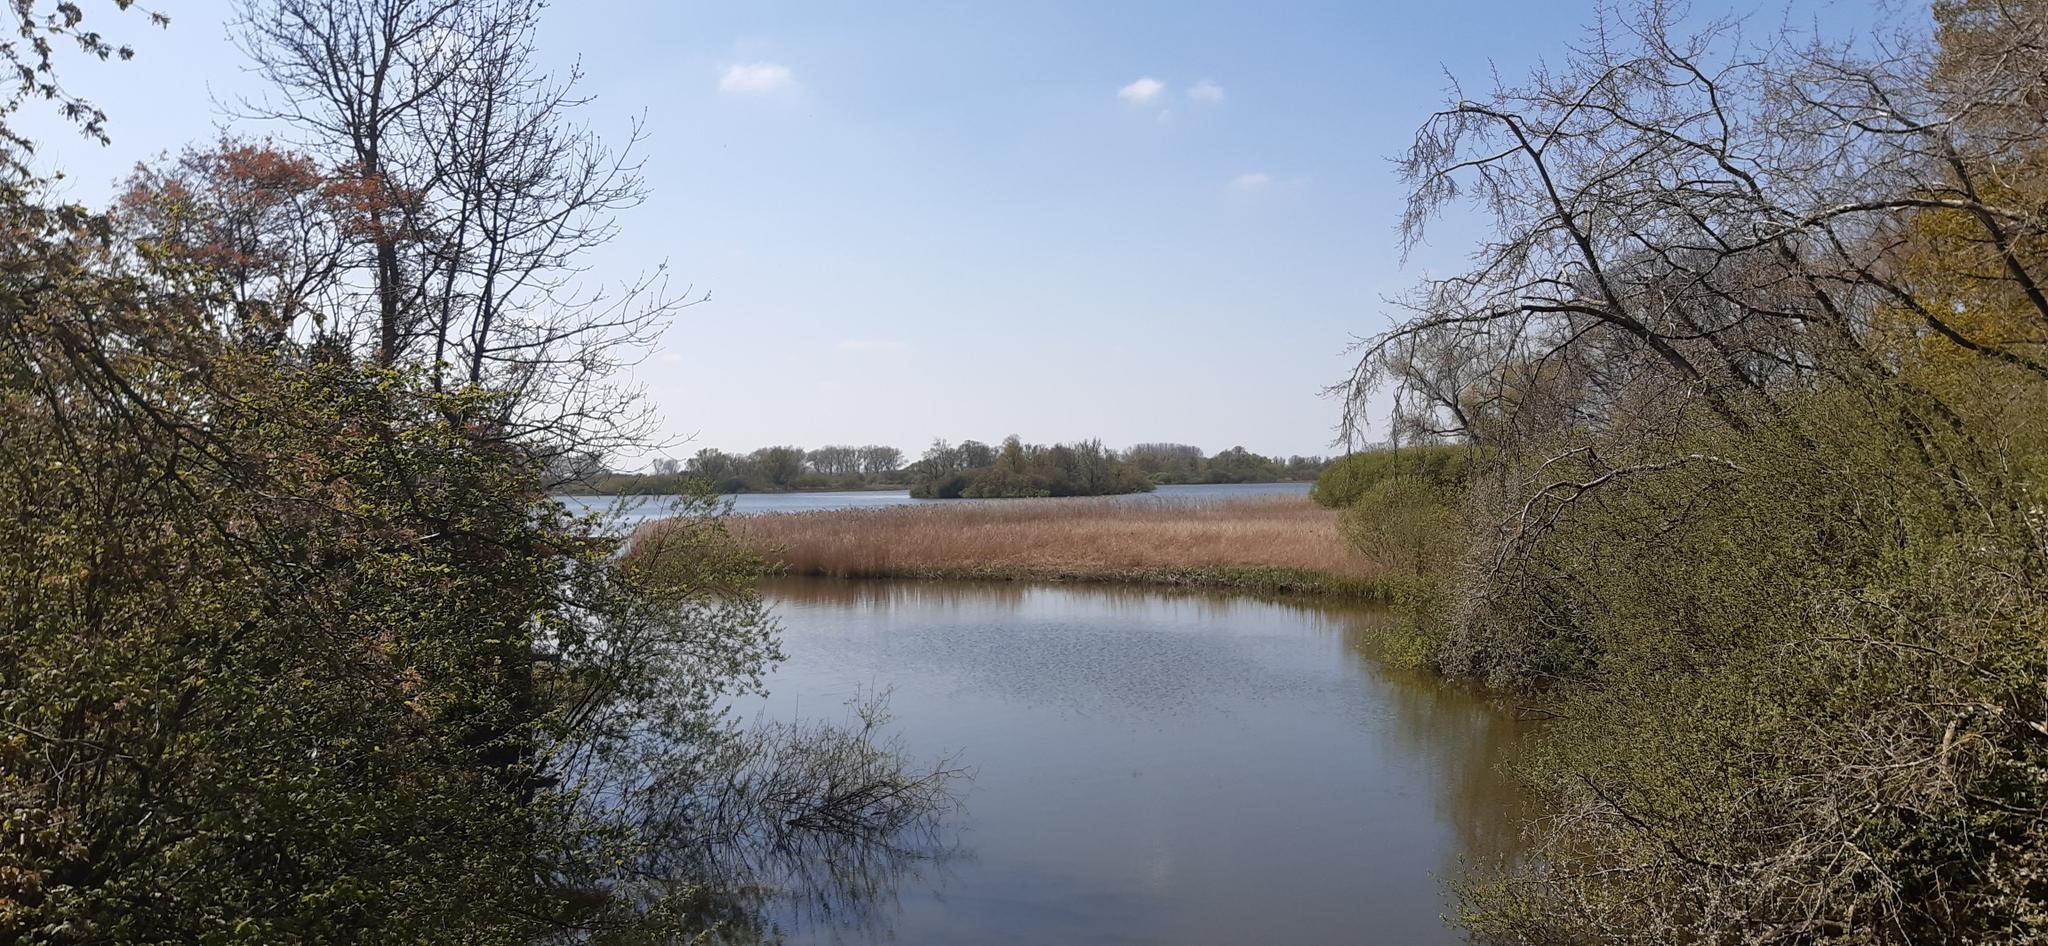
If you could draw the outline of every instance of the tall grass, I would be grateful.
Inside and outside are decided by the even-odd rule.
[[[852,578],[891,577],[1140,581],[1158,583],[1233,587],[1259,591],[1336,593],[1383,597],[1392,593],[1386,577],[1394,570],[1349,549],[1339,529],[1339,513],[1297,497],[1202,502],[1134,502],[1109,499],[1070,499],[949,502],[873,509],[821,511],[734,517],[728,527],[747,547],[783,573]],[[670,522],[643,526],[643,538],[676,527]]]

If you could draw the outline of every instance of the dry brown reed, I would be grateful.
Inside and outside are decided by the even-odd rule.
[[[1340,531],[1338,513],[1297,497],[1198,502],[1115,499],[944,501],[876,509],[818,511],[733,517],[728,525],[749,549],[786,573],[840,577],[945,577],[1163,580],[1178,583],[1235,584],[1251,573],[1327,576],[1341,583],[1378,580],[1386,570],[1348,547]],[[670,528],[658,522],[642,529]]]

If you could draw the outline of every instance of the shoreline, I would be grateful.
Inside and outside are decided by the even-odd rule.
[[[915,566],[832,572],[821,569],[800,570],[769,561],[763,571],[764,576],[863,581],[909,580],[1056,584],[1108,584],[1239,593],[1251,595],[1311,598],[1393,606],[1412,594],[1412,586],[1408,582],[1382,577],[1350,577],[1311,570],[1261,566],[1136,567],[1095,569],[1056,565],[1012,565],[997,563]]]

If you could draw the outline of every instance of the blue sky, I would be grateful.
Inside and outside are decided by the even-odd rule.
[[[1283,454],[1328,452],[1337,407],[1317,392],[1345,375],[1347,341],[1386,324],[1381,297],[1461,261],[1465,249],[1447,234],[1402,263],[1394,227],[1403,191],[1390,162],[1445,91],[1447,71],[1479,90],[1494,67],[1512,78],[1577,37],[1594,4],[1441,0],[1431,3],[1014,3],[1008,4],[560,2],[548,11],[541,42],[549,60],[583,59],[593,127],[619,133],[644,111],[649,202],[624,217],[621,238],[593,261],[593,277],[624,277],[661,263],[713,299],[686,311],[635,372],[685,454],[703,445],[737,450],[773,443],[880,442],[916,452],[932,438],[1166,440]],[[68,169],[72,197],[97,201],[135,160],[208,137],[223,117],[212,102],[251,87],[224,29],[225,3],[158,4],[174,21],[164,33],[123,22],[115,32],[140,50],[133,63],[73,69],[74,85],[110,112],[110,149],[40,130],[48,162]]]

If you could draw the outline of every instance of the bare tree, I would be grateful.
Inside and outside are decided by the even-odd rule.
[[[2039,796],[2006,791],[2001,767],[2027,768],[2041,733],[2003,720],[2039,717],[2038,669],[2005,671],[2020,646],[1998,635],[2038,614],[2041,558],[2038,505],[2019,467],[2048,365],[2048,6],[1968,0],[1935,3],[1935,29],[1906,27],[1835,44],[1776,31],[1753,43],[1729,20],[1693,28],[1686,10],[1651,0],[1605,16],[1560,63],[1481,96],[1454,87],[1400,164],[1413,190],[1402,226],[1411,247],[1444,211],[1469,206],[1489,230],[1465,272],[1426,280],[1401,299],[1394,328],[1360,342],[1356,370],[1341,386],[1347,438],[1363,426],[1371,394],[1394,387],[1396,434],[1457,437],[1491,447],[1490,480],[1473,486],[1467,505],[1480,537],[1442,630],[1446,653],[1580,710],[1578,738],[1627,717],[1683,731],[1687,699],[1751,696],[1734,684],[1811,674],[1817,693],[1758,696],[1730,729],[1770,715],[1799,721],[1765,736],[1744,732],[1694,759],[1682,752],[1722,738],[1639,731],[1644,765],[1625,774],[1555,764],[1541,776],[1559,815],[1538,827],[1540,853],[1481,904],[1481,942],[2023,942],[2038,911]],[[1907,559],[1906,511],[1970,557]],[[1779,525],[1808,542],[1791,553],[1742,545]],[[1847,562],[1859,541],[1873,562],[1916,561],[1907,578]],[[1724,595],[1773,604],[1753,611],[1698,599]],[[1884,836],[1889,817],[1914,825],[1911,843]],[[1686,592],[1659,578],[1714,575]],[[1829,702],[1857,686],[1864,704]]]
[[[903,452],[895,447],[880,445],[868,445],[859,449],[859,464],[862,475],[873,476],[895,473],[903,467]]]
[[[1400,167],[1413,187],[1402,229],[1411,247],[1444,208],[1466,201],[1493,225],[1469,272],[1427,281],[1396,303],[1409,314],[1391,330],[1359,342],[1357,371],[1334,391],[1344,397],[1346,439],[1364,427],[1370,395],[1390,381],[1395,390],[1395,433],[1450,436],[1558,455],[1587,446],[1582,430],[1631,431],[1616,440],[1654,446],[1665,432],[1707,425],[1741,429],[1776,412],[1783,398],[1822,379],[1893,374],[1885,353],[1900,327],[2048,378],[2041,346],[2048,305],[2036,275],[2047,218],[2024,168],[2047,132],[2037,107],[2042,17],[2034,10],[1980,5],[1970,66],[1909,37],[1879,37],[1868,51],[1785,40],[1764,48],[1739,42],[1733,21],[1681,35],[1672,8],[1650,3],[1633,20],[1604,19],[1563,64],[1481,98],[1453,89],[1451,102],[1424,124]],[[1954,301],[1956,275],[1929,278],[1927,220],[1939,213],[1943,257],[1978,260],[1961,274],[1976,295],[2011,299],[2012,319],[1962,319]],[[1628,465],[1628,449],[1594,453]]]
[[[441,390],[477,385],[505,394],[507,407],[494,421],[509,435],[584,441],[637,434],[644,429],[630,393],[613,386],[614,375],[649,342],[686,297],[670,296],[663,268],[609,289],[584,284],[587,255],[616,237],[615,215],[640,203],[645,195],[633,151],[642,138],[637,124],[616,151],[575,119],[589,99],[577,91],[580,69],[551,75],[536,64],[535,35],[542,4],[534,0],[240,0],[237,41],[277,94],[239,103],[243,117],[272,125],[327,166],[347,196],[355,251],[347,260],[348,281],[362,302],[336,324],[382,364],[422,363]]]

